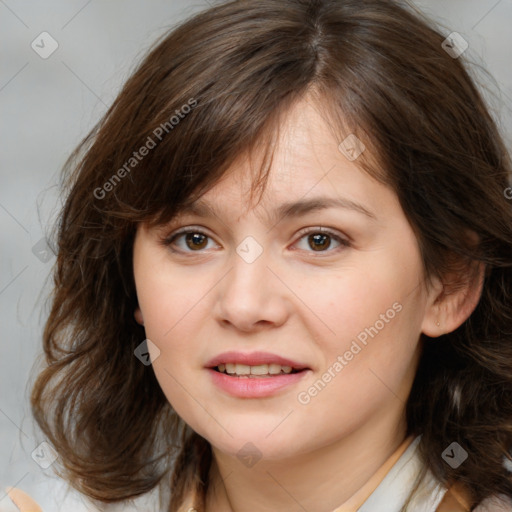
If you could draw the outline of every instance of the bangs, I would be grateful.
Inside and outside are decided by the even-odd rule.
[[[158,162],[152,166],[149,162],[145,174],[144,186],[151,184],[153,199],[145,212],[145,216],[141,221],[150,227],[157,227],[166,224],[184,208],[189,206],[210,190],[231,172],[236,171],[245,160],[250,160],[253,173],[248,197],[243,200],[252,203],[256,194],[263,194],[269,176],[283,118],[287,111],[287,101],[270,111],[268,119],[263,119],[259,127],[243,118],[237,126],[237,135],[222,137],[228,127],[219,124],[212,126],[210,121],[200,119],[206,111],[198,112],[194,124],[199,136],[196,146],[205,142],[200,135],[202,131],[198,125],[208,123],[207,133],[217,134],[215,146],[210,152],[208,160],[192,163],[193,155],[177,163],[175,154],[171,154],[162,146],[161,155],[154,155]],[[240,97],[232,97],[235,101],[229,106],[235,110],[240,107],[235,102]]]
[[[329,114],[329,100],[314,97],[308,93],[313,91],[309,88],[303,95],[291,94],[269,113],[258,128],[247,119],[240,119],[237,132],[240,139],[238,143],[228,136],[223,140],[219,137],[216,142],[216,152],[210,155],[211,161],[200,167],[196,165],[196,174],[192,173],[186,162],[178,163],[162,147],[161,156],[155,154],[155,158],[161,158],[157,165],[146,168],[145,173],[153,183],[154,197],[143,221],[150,228],[165,225],[184,208],[189,206],[210,190],[231,172],[237,172],[245,161],[249,161],[252,174],[248,197],[243,199],[248,207],[257,205],[265,191],[280,138],[280,131],[290,111],[301,101],[312,101],[321,112],[324,119],[340,146],[340,162],[345,158],[352,160],[350,154],[343,151],[344,142],[353,145],[356,140],[361,146],[361,154],[355,158],[357,166],[382,182],[388,183],[387,176],[371,156],[377,154],[372,146],[369,134],[360,127],[355,128],[355,122],[349,126],[346,118]],[[177,166],[191,181],[187,183],[172,180],[172,165]],[[227,126],[214,126],[212,132],[222,134],[229,130]],[[195,126],[204,122],[199,111],[196,116]],[[232,110],[238,110],[239,106],[236,101],[240,101],[239,95],[231,106]],[[170,169],[167,173],[161,169]]]
[[[243,5],[244,16],[239,19],[231,13],[230,19],[191,20],[172,33],[152,51],[127,83],[103,121],[82,166],[81,179],[87,180],[99,219],[108,219],[120,229],[127,229],[126,221],[157,226],[168,222],[183,208],[211,189],[240,158],[256,156],[259,160],[251,189],[250,200],[255,193],[264,191],[281,125],[287,113],[299,100],[312,101],[321,109],[323,118],[329,122],[338,143],[355,136],[366,147],[355,163],[383,181],[384,175],[377,176],[376,156],[379,152],[374,141],[379,140],[363,129],[370,117],[359,108],[368,94],[368,84],[363,84],[358,93],[352,68],[357,57],[347,51],[342,66],[336,67],[318,44],[314,26],[292,23],[278,10],[262,24],[258,19],[258,6]],[[201,43],[194,42],[195,24],[204,21]],[[219,31],[225,33],[221,39],[215,36]],[[248,13],[252,8],[255,13],[254,19]]]
[[[384,184],[389,184],[389,180],[377,158],[378,153],[370,133],[352,119],[346,106],[341,106],[346,115],[339,115],[341,99],[330,91],[320,93],[314,86],[300,92],[292,91],[276,105],[273,101],[269,101],[268,106],[259,104],[259,112],[241,117],[234,124],[235,114],[245,109],[244,95],[227,94],[219,113],[219,99],[211,99],[204,103],[193,99],[198,105],[174,128],[175,134],[163,120],[156,128],[144,132],[139,150],[127,155],[126,161],[116,175],[124,174],[124,182],[117,176],[109,180],[115,192],[111,198],[117,202],[114,206],[122,218],[131,217],[134,222],[142,222],[153,228],[166,224],[184,208],[188,206],[210,190],[229,173],[238,170],[247,159],[251,162],[251,184],[246,202],[251,206],[255,198],[257,203],[265,191],[280,136],[280,131],[290,111],[302,101],[311,103],[320,113],[338,144],[340,161],[346,159],[355,163],[359,168]],[[355,149],[361,152],[353,157],[345,149],[346,144],[360,146]],[[147,155],[140,161],[134,154],[143,154]],[[126,169],[132,164],[136,169],[132,172]],[[166,128],[170,131],[162,136]],[[337,102],[336,108],[330,107]]]

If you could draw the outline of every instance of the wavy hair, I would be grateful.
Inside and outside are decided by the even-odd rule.
[[[55,229],[57,253],[51,308],[43,333],[45,364],[32,387],[31,406],[40,429],[60,454],[59,472],[81,493],[107,503],[139,496],[162,484],[172,489],[168,511],[176,512],[186,491],[194,487],[205,498],[212,455],[208,442],[184,424],[167,401],[151,369],[134,357],[134,350],[145,338],[144,330],[132,317],[137,304],[132,265],[134,233],[141,222],[161,226],[217,182],[239,155],[265,148],[260,174],[254,181],[253,191],[265,186],[279,123],[293,104],[312,91],[340,142],[353,132],[369,149],[355,162],[365,171],[393,188],[418,239],[426,277],[462,275],[474,262],[486,265],[483,289],[477,308],[459,328],[434,340],[422,335],[422,355],[406,408],[408,434],[422,435],[419,449],[425,465],[443,484],[458,482],[468,489],[474,506],[495,493],[512,497],[512,478],[503,463],[512,446],[512,202],[506,198],[511,172],[511,160],[490,110],[461,57],[453,59],[442,46],[445,36],[427,19],[404,2],[381,0],[263,0],[223,2],[189,18],[158,41],[128,80],[108,111],[70,157],[63,171],[63,190],[66,200]],[[456,440],[470,455],[456,470],[442,461],[441,453]],[[479,243],[471,243],[467,233],[476,234]]]

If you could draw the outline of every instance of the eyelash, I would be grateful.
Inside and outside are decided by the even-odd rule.
[[[323,253],[332,254],[351,246],[350,242],[346,239],[341,237],[331,230],[319,227],[320,228],[305,228],[298,232],[299,237],[298,242],[308,235],[317,234],[327,235],[341,245],[333,250],[317,251],[305,251],[313,253],[318,258]],[[181,229],[164,238],[161,242],[164,246],[169,248],[172,252],[181,254],[188,253],[200,253],[204,250],[190,251],[192,250],[175,250],[172,246],[176,239],[183,235],[190,234],[200,234],[210,239],[213,238],[201,228],[192,226]]]

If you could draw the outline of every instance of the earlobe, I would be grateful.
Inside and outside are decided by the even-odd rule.
[[[144,322],[141,310],[140,311],[140,307],[137,307],[134,312],[134,316],[137,323],[143,326],[144,324]]]
[[[421,331],[426,335],[434,338],[454,331],[467,320],[477,306],[481,296],[485,272],[485,265],[480,262],[474,262],[464,275],[459,274],[456,280],[452,278],[448,284],[437,280],[430,293],[431,303],[427,307]]]

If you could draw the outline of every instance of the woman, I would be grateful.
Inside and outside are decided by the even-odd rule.
[[[43,337],[48,367],[42,370],[31,394],[34,415],[45,436],[60,454],[61,474],[84,495],[104,503],[131,499],[159,486],[171,493],[160,509],[173,511],[400,511],[511,510],[512,384],[511,313],[512,205],[505,195],[511,170],[509,155],[480,95],[458,56],[445,50],[444,37],[402,3],[379,0],[341,1],[262,0],[225,2],[195,16],[168,34],[135,71],[106,115],[68,162],[68,196],[60,219],[54,302]]]

